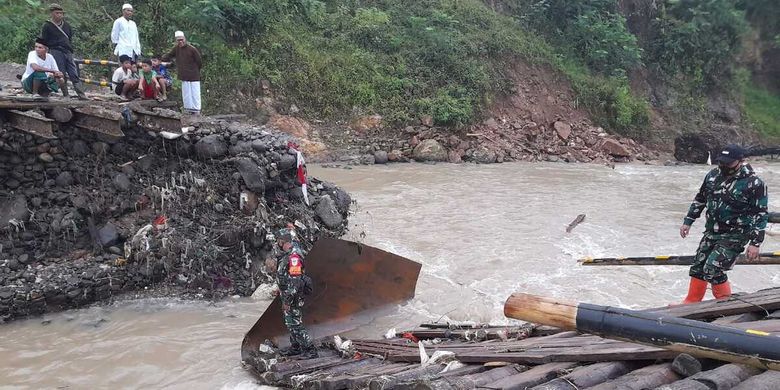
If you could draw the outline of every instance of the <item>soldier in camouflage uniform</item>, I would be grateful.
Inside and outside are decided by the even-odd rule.
[[[706,207],[706,220],[705,231],[689,273],[691,277],[688,294],[683,303],[692,303],[701,301],[706,293],[707,284],[711,283],[713,295],[717,299],[728,298],[731,294],[731,287],[725,272],[733,267],[737,257],[747,247],[746,257],[750,260],[755,259],[759,253],[759,247],[763,243],[768,216],[767,211],[768,201],[767,188],[763,181],[757,177],[749,164],[744,163],[745,151],[737,145],[728,145],[717,158],[718,167],[708,173],[688,212],[680,229],[680,235],[684,238],[690,233],[690,227]]]
[[[304,326],[302,319],[302,311],[304,304],[304,298],[302,277],[304,273],[303,260],[303,253],[295,239],[294,232],[291,228],[282,229],[276,234],[277,244],[282,251],[281,256],[277,257],[277,281],[282,305],[284,322],[290,333],[291,347],[282,354],[287,355],[295,355],[302,354],[307,358],[313,358],[319,356],[310,336]]]

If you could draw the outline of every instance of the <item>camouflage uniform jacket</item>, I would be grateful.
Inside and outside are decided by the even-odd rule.
[[[290,275],[289,270],[289,266],[290,256],[294,253],[298,254],[302,260],[303,258],[303,252],[295,245],[291,250],[284,253],[279,257],[277,259],[277,271],[276,276],[281,298],[283,304],[291,305],[295,297],[302,294],[302,292],[297,290],[299,289],[299,284],[294,281],[300,277]]]
[[[768,202],[767,188],[763,181],[755,175],[754,171],[750,165],[744,163],[736,174],[727,177],[721,174],[720,168],[715,168],[707,174],[701,187],[689,209],[688,213],[684,220],[684,224],[691,226],[706,207],[706,219],[705,234],[715,239],[743,239],[756,246],[760,246],[764,239],[765,232],[768,216],[767,212]]]

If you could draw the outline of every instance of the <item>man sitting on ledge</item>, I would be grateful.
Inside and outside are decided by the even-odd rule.
[[[26,64],[26,68],[21,80],[23,88],[27,93],[32,93],[35,98],[47,97],[52,92],[58,92],[65,81],[62,74],[59,70],[54,57],[48,53],[48,47],[46,42],[42,38],[37,38],[35,42],[35,49],[29,52]]]

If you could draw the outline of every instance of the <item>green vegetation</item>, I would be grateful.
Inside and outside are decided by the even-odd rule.
[[[358,114],[380,113],[391,123],[401,124],[414,121],[422,115],[431,115],[436,123],[458,127],[478,121],[491,102],[510,90],[509,71],[516,60],[548,65],[568,77],[577,95],[577,103],[588,110],[600,125],[623,134],[641,137],[649,124],[649,103],[631,92],[627,76],[637,68],[646,66],[663,71],[671,82],[685,84],[693,102],[708,89],[730,85],[743,33],[749,28],[747,20],[767,25],[760,31],[772,42],[778,34],[776,22],[780,7],[775,0],[670,0],[659,2],[661,9],[649,38],[641,42],[629,30],[615,0],[503,0],[500,14],[478,0],[145,0],[134,3],[145,54],[165,52],[171,45],[174,30],[183,30],[204,55],[204,97],[207,109],[222,111],[237,103],[242,108],[254,105],[254,99],[262,94],[262,80],[269,80],[280,100],[298,105],[307,116],[334,120]],[[78,53],[88,57],[106,57],[112,51],[108,38],[112,21],[121,14],[115,0],[61,0],[77,33],[76,44]],[[0,0],[0,60],[22,61],[47,14],[44,3],[38,0]],[[745,99],[746,111],[755,100]]]
[[[775,95],[764,89],[751,84],[743,87],[745,114],[759,132],[763,135],[776,141],[780,141],[780,96]]]
[[[739,11],[734,0],[677,0],[668,2],[656,22],[658,34],[652,42],[653,61],[660,66],[669,77],[673,77],[679,72],[691,78],[694,82],[703,86],[723,85],[723,82],[731,79],[735,57],[740,48],[742,36],[747,31],[747,24],[743,12]]]
[[[638,45],[636,37],[628,31],[625,18],[617,12],[617,0],[586,0],[580,1],[558,0],[520,0],[507,3],[513,13],[524,25],[549,39],[564,52],[574,53],[592,69],[603,74],[618,76],[625,76],[628,70],[640,65],[642,50]]]

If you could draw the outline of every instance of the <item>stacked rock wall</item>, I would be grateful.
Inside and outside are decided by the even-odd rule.
[[[67,127],[60,130],[57,139],[47,140],[6,128],[0,129],[0,318],[11,318],[77,306],[151,286],[176,286],[176,290],[212,294],[250,295],[258,284],[267,280],[262,263],[274,250],[267,234],[287,223],[295,223],[306,247],[322,235],[339,236],[344,232],[350,197],[335,186],[310,177],[308,206],[295,179],[296,155],[288,145],[293,140],[285,134],[270,132],[263,128],[212,122],[173,140],[136,128],[126,129],[124,138],[116,139],[100,134]]]

